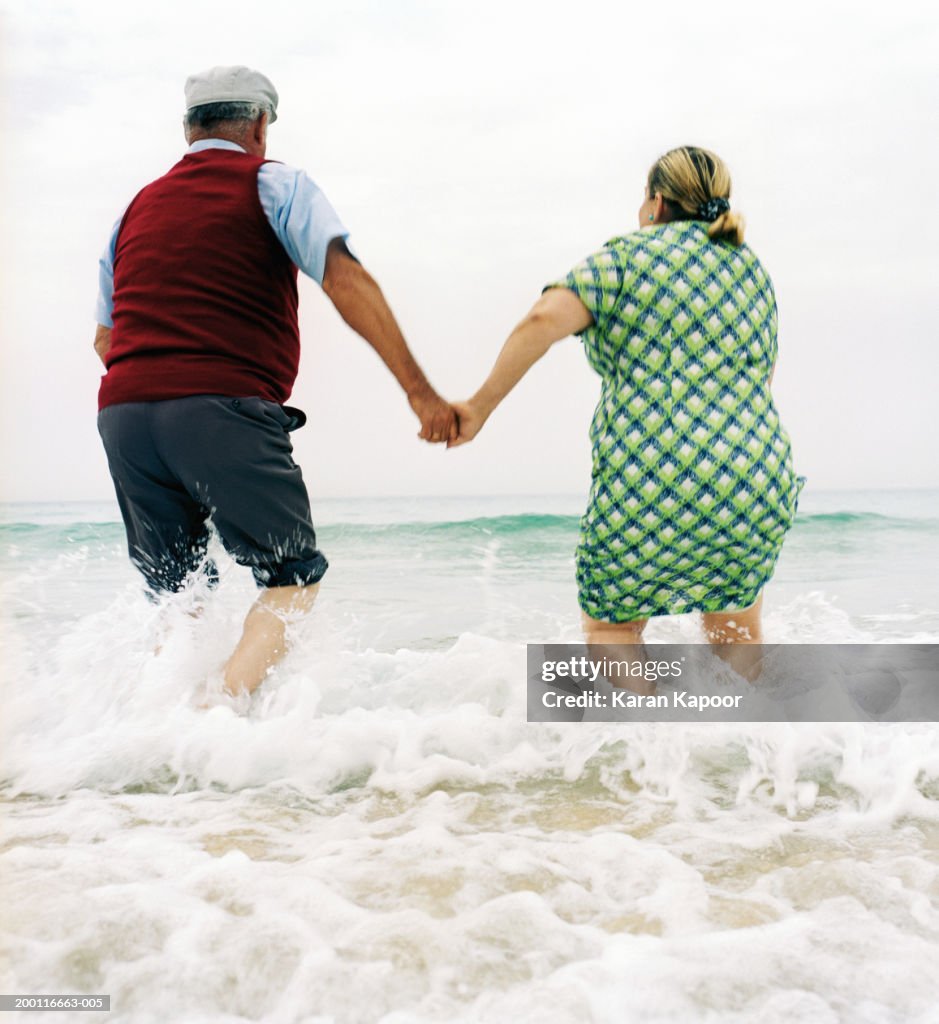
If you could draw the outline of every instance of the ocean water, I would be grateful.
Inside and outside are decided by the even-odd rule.
[[[110,993],[112,1020],[150,1022],[581,1022],[939,1023],[939,727],[924,725],[527,724],[525,642],[580,640],[572,563],[581,497],[533,496],[517,498],[338,500],[314,502],[319,541],[332,563],[313,614],[297,627],[295,649],[261,689],[247,718],[222,707],[197,712],[191,697],[231,650],[254,592],[249,574],[219,555],[223,580],[209,601],[195,589],[158,608],[146,602],[126,557],[121,524],[111,503],[0,506],[0,583],[3,610],[0,883],[3,993]],[[768,642],[939,643],[939,492],[814,492],[808,489],[765,600]],[[694,616],[651,623],[652,642],[700,639]],[[90,1021],[94,1015],[59,1013],[54,1019]]]

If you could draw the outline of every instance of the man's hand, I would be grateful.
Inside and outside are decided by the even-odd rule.
[[[447,441],[447,448],[456,447],[467,443],[474,439],[482,428],[488,418],[488,414],[484,414],[478,403],[472,400],[452,403],[452,408],[456,414],[458,421],[458,436]]]
[[[94,348],[100,359],[102,364],[106,365],[106,357],[110,348],[111,340],[111,328],[98,324],[96,328],[96,332],[94,342]]]
[[[456,415],[453,408],[441,398],[429,386],[409,396],[409,403],[421,422],[421,429],[418,435],[420,439],[434,443],[447,442],[448,446],[457,439],[459,430]]]

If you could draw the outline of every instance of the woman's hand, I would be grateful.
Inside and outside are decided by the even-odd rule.
[[[454,402],[451,406],[457,416],[459,434],[455,440],[448,440],[447,444],[448,448],[459,446],[465,444],[474,439],[482,428],[488,418],[488,413],[484,414],[478,403],[472,399],[465,402]]]

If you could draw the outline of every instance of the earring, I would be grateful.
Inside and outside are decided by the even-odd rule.
[[[654,219],[654,215],[650,214],[649,216],[649,220],[652,221]]]

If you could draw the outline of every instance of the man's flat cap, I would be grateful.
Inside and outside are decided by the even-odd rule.
[[[244,66],[218,66],[189,76],[185,85],[186,110],[208,104],[232,102],[259,103],[271,109],[270,122],[276,121],[277,115],[278,94],[270,80],[259,72]]]

